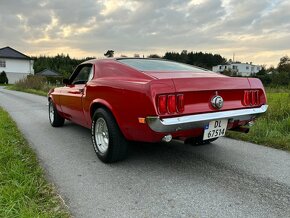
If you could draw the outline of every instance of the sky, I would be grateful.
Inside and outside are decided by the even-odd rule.
[[[101,58],[108,49],[115,51],[115,56],[140,54],[146,56],[152,54],[163,55],[167,52],[179,52],[183,50],[219,54],[228,59],[233,59],[233,54],[236,61],[251,62],[269,67],[272,65],[277,66],[280,58],[286,55],[290,55],[290,0],[258,0],[254,1],[246,0],[80,0],[0,0],[0,48],[9,46],[27,55],[33,56],[46,55],[52,56],[63,53],[77,58],[92,57]]]

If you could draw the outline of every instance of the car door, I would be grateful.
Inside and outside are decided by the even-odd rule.
[[[84,116],[83,106],[82,99],[84,94],[86,90],[86,83],[91,79],[92,79],[94,71],[93,66],[92,64],[84,64],[77,67],[77,68],[72,75],[69,80],[69,82],[62,90],[60,101],[63,113],[65,114],[66,118],[72,121],[81,125],[86,126],[86,120]]]

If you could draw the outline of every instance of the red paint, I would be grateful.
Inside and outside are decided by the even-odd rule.
[[[182,94],[178,94],[177,97],[177,112],[182,113],[184,110],[184,95]]]
[[[244,97],[243,104],[246,106],[256,106],[260,104],[259,102],[261,97],[260,94],[259,90],[247,90],[245,91],[244,92]]]
[[[157,99],[159,100],[157,100],[158,108],[158,112],[161,114],[166,114],[167,112],[167,95],[159,95]]]
[[[160,141],[166,133],[157,133],[151,130],[148,125],[139,122],[139,118],[144,118],[148,116],[154,116],[167,117],[212,112],[217,111],[210,103],[212,97],[217,94],[223,97],[224,101],[224,105],[221,111],[226,110],[248,108],[253,106],[245,103],[244,90],[253,90],[258,91],[257,97],[255,96],[256,107],[266,104],[266,95],[262,84],[258,79],[248,78],[233,78],[229,77],[209,71],[204,73],[186,72],[141,72],[121,63],[114,59],[105,59],[103,60],[91,60],[82,64],[92,64],[94,68],[94,74],[93,79],[85,84],[71,85],[54,89],[49,92],[49,96],[54,102],[61,116],[85,127],[90,128],[93,112],[93,108],[101,106],[107,108],[114,116],[123,134],[128,140],[154,142]],[[172,132],[172,136],[181,138],[200,135],[202,131],[200,128],[188,131]]]

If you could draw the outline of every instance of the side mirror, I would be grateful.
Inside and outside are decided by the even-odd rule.
[[[70,80],[68,79],[63,79],[63,84],[66,85],[70,85]]]

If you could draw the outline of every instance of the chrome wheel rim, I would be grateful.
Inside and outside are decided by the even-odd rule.
[[[105,153],[108,149],[109,143],[109,137],[108,130],[106,122],[103,118],[98,118],[95,125],[95,139],[96,145],[98,149],[101,153]]]
[[[53,123],[54,119],[54,109],[52,103],[53,102],[49,102],[49,118],[51,123]]]

